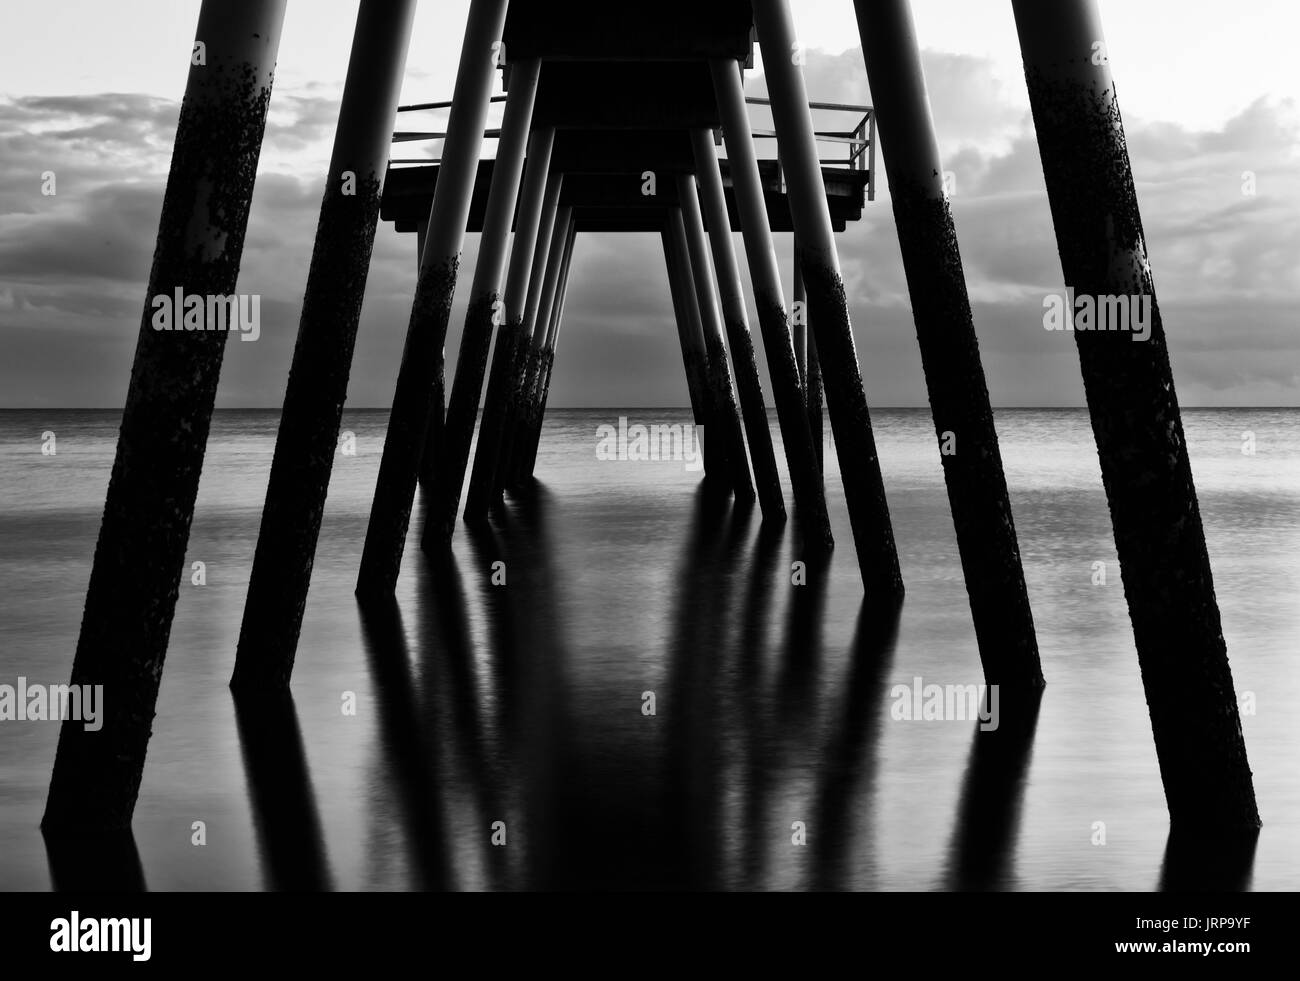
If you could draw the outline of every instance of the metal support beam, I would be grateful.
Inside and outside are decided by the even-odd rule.
[[[396,386],[357,583],[357,595],[391,595],[399,573],[421,459],[443,372],[444,345],[496,66],[508,0],[471,0],[439,174],[429,217],[429,229]]]
[[[677,177],[679,208],[670,212],[670,221],[675,225],[680,220],[685,237],[686,253],[695,287],[706,349],[709,374],[709,385],[717,415],[714,436],[722,445],[728,464],[732,487],[737,499],[743,503],[752,502],[756,495],[751,481],[745,441],[728,363],[718,298],[693,175],[683,174]]]
[[[553,216],[561,185],[559,181],[548,182],[549,165],[555,134],[554,127],[541,127],[530,136],[525,189],[520,204],[505,291],[505,321],[498,331],[487,388],[464,514],[467,521],[483,521],[494,498],[497,465],[520,343],[532,340],[524,331],[524,317],[531,273],[549,186],[555,193],[549,204]]]
[[[854,0],[895,219],[959,551],[986,683],[1002,688],[1041,688],[1044,682],[1006,482],[952,215],[944,189],[944,177],[912,17],[907,0]]]
[[[512,423],[508,426],[498,462],[498,480],[503,489],[515,486],[520,472],[520,457],[527,444],[537,397],[550,327],[558,298],[560,281],[574,224],[573,208],[561,204],[553,225],[546,261],[545,273],[533,316],[535,324],[525,359],[516,401],[517,407]]]
[[[539,367],[539,385],[529,422],[525,451],[520,458],[519,481],[531,479],[534,472],[554,365],[556,348],[566,300],[573,249],[576,238],[576,222],[571,222],[565,249],[545,345]]]
[[[702,453],[706,479],[712,471],[716,480],[725,470],[725,464],[718,464],[712,441],[708,439],[709,422],[712,412],[708,395],[707,360],[693,286],[682,267],[674,246],[669,228],[666,223],[661,235],[676,327],[678,333],[694,424],[702,435]]]
[[[795,232],[803,250],[803,271],[809,302],[810,325],[822,363],[824,385],[860,570],[866,591],[878,601],[902,595],[904,588],[839,265],[802,70],[790,55],[797,46],[787,0],[754,0],[753,7]]]
[[[47,835],[121,833],[129,829],[139,790],[178,592],[228,329],[186,329],[194,312],[204,321],[217,304],[208,300],[235,292],[286,4],[283,0],[203,0],[196,36],[205,46],[205,64],[190,66],[161,213],[155,252],[70,682],[74,686],[102,686],[101,729],[90,732],[80,720],[67,719],[62,724],[42,826]]]
[[[540,71],[539,58],[513,64],[484,224],[453,381],[448,400],[442,448],[421,545],[427,552],[448,547],[453,537],[494,330],[509,321],[501,291],[513,219],[515,214]]]
[[[722,321],[729,345],[736,387],[745,427],[760,507],[765,518],[782,521],[787,517],[748,318],[717,159],[711,130],[693,128],[690,132],[698,182],[698,205],[707,219],[709,229],[708,240],[716,273]]]
[[[1027,0],[1012,0],[1065,283],[1080,297],[1126,297],[1131,320],[1143,312],[1143,330],[1074,330],[1083,378],[1169,811],[1172,833],[1255,834],[1260,822],[1160,312],[1158,308],[1128,152],[1098,10],[1094,0],[1063,0],[1049,5]]]
[[[800,526],[807,546],[830,549],[833,542],[818,459],[808,421],[804,391],[781,284],[780,271],[771,232],[738,63],[724,58],[709,63],[722,121],[728,159],[764,345]]]
[[[798,311],[796,319],[796,338],[802,333],[804,362],[801,366],[807,419],[816,457],[819,479],[824,471],[823,386],[814,335],[807,329],[808,317],[807,299],[802,270],[802,256],[796,239],[794,246],[793,276],[794,308]],[[798,356],[800,345],[796,339],[796,353]]]
[[[331,472],[334,461],[391,144],[391,128],[403,77],[416,0],[361,0],[302,311],[251,574],[231,685],[237,689],[286,690],[292,671]]]

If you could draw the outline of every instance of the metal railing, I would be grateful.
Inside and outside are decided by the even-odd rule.
[[[865,172],[868,178],[867,189],[867,201],[873,201],[875,197],[875,154],[876,132],[874,111],[871,106],[822,102],[809,102],[809,108],[816,112],[863,113],[862,117],[851,130],[814,130],[817,142],[847,147],[847,156],[843,158],[820,158],[820,164],[829,167],[843,167],[850,171]],[[413,131],[393,132],[393,143],[402,143],[435,141],[446,137],[446,131]],[[453,103],[449,101],[411,104],[398,107],[398,113],[450,109]],[[392,158],[389,164],[394,166],[426,165],[438,162],[438,157],[423,158]],[[752,134],[755,139],[777,139],[777,133],[773,130],[753,129]],[[745,101],[750,105],[771,106],[770,99],[748,96]],[[499,127],[484,131],[484,139],[499,139],[501,131]],[[494,103],[504,103],[506,96],[493,96],[490,101]]]

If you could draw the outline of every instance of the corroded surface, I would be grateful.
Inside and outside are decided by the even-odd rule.
[[[1066,283],[1080,295],[1151,295],[1154,317],[1148,341],[1136,343],[1126,331],[1074,331],[1086,392],[1172,825],[1175,832],[1226,831],[1254,832],[1260,823],[1161,318],[1158,308],[1118,103],[1108,69],[1087,64],[1089,38],[1069,39],[1080,53],[1074,60],[1059,55],[1067,45],[1017,1],[1016,8],[1031,103]],[[1075,2],[1070,12],[1078,20],[1095,22],[1094,8]]]
[[[495,310],[501,302],[500,294],[495,291],[472,297],[468,306],[443,431],[442,446],[425,528],[422,537],[422,546],[427,550],[445,547],[450,542],[454,529],[478,411],[478,405],[495,327],[493,320]]]
[[[842,280],[836,270],[805,255],[803,270],[809,307],[810,334],[815,335],[826,397],[860,568],[867,593],[877,599],[902,595],[904,590],[886,497],[868,408],[854,344]]]
[[[940,454],[959,550],[986,682],[1006,687],[1041,687],[1044,681],[995,425],[980,356],[954,224],[947,199],[931,197],[927,190],[890,171],[890,189],[938,445],[950,431],[954,436],[956,453]]]
[[[358,180],[355,196],[341,194],[340,186],[331,180],[323,202],[250,580],[232,686],[284,687],[289,683],[337,443],[379,211],[381,175],[371,174]]]
[[[190,295],[230,295],[235,290],[271,89],[271,77],[284,5],[241,4],[229,15],[268,33],[269,40],[246,44],[234,55],[210,44],[207,67],[192,67],[180,116],[128,392],[92,569],[70,684],[104,685],[103,729],[87,733],[80,722],[66,721],[61,730],[43,826],[48,831],[119,831],[129,828],[139,789],[187,545],[227,335],[227,331],[153,331],[151,298],[180,288]],[[252,55],[264,60],[259,66],[244,60]],[[200,31],[212,11],[200,14]]]
[[[465,517],[468,522],[484,519],[493,500],[493,490],[496,485],[497,462],[503,433],[507,424],[511,394],[515,381],[514,372],[518,363],[518,352],[523,336],[523,325],[520,320],[502,326],[493,352],[476,451],[466,498]]]
[[[437,391],[436,378],[442,371],[444,344],[460,262],[459,256],[427,263],[419,277],[396,386],[358,578],[357,595],[384,595],[392,593],[398,576],[415,492],[416,480]]]

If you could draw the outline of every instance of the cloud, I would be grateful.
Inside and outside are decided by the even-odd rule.
[[[96,95],[0,99],[0,307],[7,357],[0,362],[0,400],[6,405],[120,405],[125,395],[179,108],[175,101],[119,92]],[[1197,130],[1160,119],[1126,118],[1126,132],[1181,398],[1184,404],[1296,404],[1300,350],[1291,303],[1299,284],[1300,114],[1293,102],[1261,98],[1217,128]],[[956,179],[952,205],[991,393],[999,405],[1081,404],[1082,392],[1071,338],[1041,330],[1042,296],[1063,284],[1024,87],[1001,82],[989,60],[926,51],[923,58],[945,165]],[[238,289],[262,294],[263,340],[228,346],[218,404],[279,406],[291,359],[338,104],[337,86],[313,84],[274,93]],[[656,235],[602,235],[582,238],[575,250],[553,404],[619,405],[685,402],[685,389],[659,239]],[[838,240],[867,393],[874,405],[924,404],[925,388],[885,179],[876,200]],[[414,238],[381,224],[371,267],[348,402],[355,406],[387,406],[391,399],[415,282]],[[818,101],[871,102],[859,49],[834,56],[811,50],[806,67],[810,94]],[[457,294],[446,348],[454,366],[469,275]],[[777,242],[789,298],[791,260],[789,235]],[[42,173],[56,171],[58,194],[41,195]],[[470,235],[463,268],[472,271],[478,241]],[[761,95],[762,77],[753,76],[746,89]],[[771,125],[755,110],[755,127]]]

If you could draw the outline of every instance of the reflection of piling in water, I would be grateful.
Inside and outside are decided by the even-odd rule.
[[[262,861],[267,874],[266,889],[278,891],[325,891],[333,888],[305,750],[294,704],[286,689],[269,692],[236,692],[234,702],[237,728]]]
[[[142,866],[132,831],[128,828],[124,830],[90,834],[53,832],[42,828],[52,888],[55,892],[120,894],[146,892],[146,886]]]
[[[989,724],[997,727],[984,731],[984,721],[976,723],[948,860],[946,888],[959,891],[999,890],[1011,887],[1011,853],[1018,832],[1024,789],[1042,697],[1041,690],[1024,689],[1014,698],[1000,699],[995,711],[987,691],[980,712],[990,714]]]
[[[426,716],[418,706],[410,670],[410,658],[399,607],[393,597],[379,597],[359,605],[363,638],[378,704],[380,736],[391,769],[398,783],[398,796],[416,888],[424,890],[441,890],[453,887],[454,869],[443,847],[446,833],[440,779],[442,770]]]
[[[1260,824],[1193,479],[1120,114],[1095,0],[1064,0],[1052,5],[1013,0],[1033,115],[1065,280],[1081,296],[1150,297],[1152,317],[1146,341],[1120,330],[1073,332],[1078,351],[1171,822],[1174,830],[1253,834]]]
[[[390,120],[396,110],[416,0],[367,0],[360,5],[302,311],[254,557],[232,681],[232,687],[287,688],[292,669],[339,432],[392,138]]]
[[[286,0],[204,0],[196,34],[205,44],[205,61],[190,68],[159,225],[157,243],[71,677],[71,685],[104,685],[103,730],[88,733],[76,719],[63,721],[42,826],[49,834],[118,831],[129,827],[141,782],[228,330],[154,330],[156,296],[225,297],[235,292]]]
[[[787,0],[755,0],[753,8],[788,191],[794,230],[803,252],[803,272],[810,310],[810,324],[821,360],[826,397],[864,586],[877,600],[903,593],[903,584],[838,260],[802,70],[790,53],[798,50]]]
[[[851,850],[855,832],[863,831],[863,816],[872,817],[877,809],[874,781],[877,767],[876,746],[884,726],[886,678],[892,664],[902,606],[899,602],[874,605],[863,599],[851,647],[849,672],[840,701],[839,723],[821,757],[823,764],[822,777],[818,787],[814,815],[816,834],[811,841],[814,852],[811,888],[819,890],[863,888],[862,878],[850,876],[862,866],[860,853]],[[874,842],[867,826],[864,840],[869,846]],[[876,867],[868,860],[867,869],[873,873]],[[865,797],[866,807],[854,806]],[[851,863],[848,855],[857,856]]]
[[[490,348],[498,325],[508,322],[509,314],[501,295],[512,225],[516,209],[540,71],[540,59],[533,58],[513,63],[497,158],[493,169],[483,226],[454,375],[448,401],[441,456],[426,517],[421,546],[427,551],[446,548],[454,533]]]
[[[1169,834],[1162,863],[1158,889],[1163,892],[1245,893],[1251,891],[1258,834],[1245,834],[1226,837],[1218,833],[1183,832],[1173,829]]]
[[[499,49],[508,0],[471,0],[439,175],[428,220],[428,232],[394,395],[357,583],[358,595],[391,595],[398,577],[418,474],[436,391],[435,379],[442,371],[444,346],[495,70],[494,52]]]

